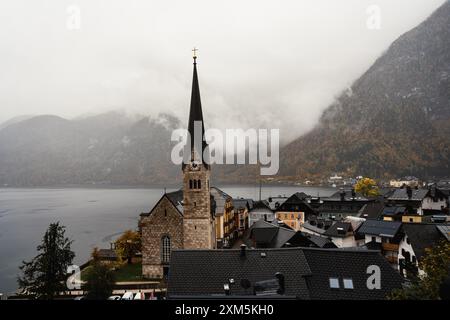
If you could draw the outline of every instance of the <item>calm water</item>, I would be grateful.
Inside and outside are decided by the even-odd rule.
[[[16,279],[19,272],[18,268],[22,260],[28,260],[36,255],[36,248],[49,224],[58,221],[67,227],[66,235],[74,241],[72,248],[76,252],[75,264],[83,264],[89,257],[90,253],[94,247],[108,248],[111,241],[115,239],[119,234],[128,229],[136,229],[140,212],[148,212],[159,199],[163,193],[163,189],[101,189],[79,188],[53,189],[28,189],[0,188],[0,292],[12,292],[17,288]],[[288,196],[297,191],[302,191],[308,194],[327,196],[336,191],[328,188],[264,186],[262,192],[262,197],[266,198],[270,196],[284,195]],[[222,189],[233,197],[249,197],[255,199],[259,199],[259,192],[258,187],[239,186],[222,187]]]

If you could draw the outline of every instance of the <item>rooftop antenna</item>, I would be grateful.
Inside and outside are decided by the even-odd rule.
[[[262,187],[262,181],[260,178],[259,185],[259,201],[261,201],[261,197]]]

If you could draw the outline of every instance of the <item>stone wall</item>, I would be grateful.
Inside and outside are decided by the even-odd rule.
[[[150,215],[142,217],[140,222],[142,235],[142,262],[143,276],[149,278],[158,278],[162,277],[163,271],[161,260],[161,251],[162,247],[161,240],[163,236],[168,235],[171,241],[171,249],[183,249],[183,218],[175,207],[165,195],[163,197],[150,213]]]

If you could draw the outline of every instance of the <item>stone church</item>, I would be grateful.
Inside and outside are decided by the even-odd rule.
[[[210,166],[203,160],[203,152],[208,145],[203,140],[200,147],[201,150],[197,150],[198,146],[194,142],[194,124],[201,124],[201,133],[204,138],[204,130],[202,109],[197,70],[196,55],[194,50],[193,76],[188,131],[192,138],[185,148],[185,154],[190,154],[190,159],[182,164],[183,186],[181,190],[169,193],[165,193],[149,213],[142,213],[139,224],[142,236],[142,272],[144,277],[155,279],[168,275],[171,249],[216,249],[214,206],[214,200],[211,196],[210,187]]]

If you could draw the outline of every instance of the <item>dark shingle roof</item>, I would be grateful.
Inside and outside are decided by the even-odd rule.
[[[360,217],[368,219],[378,220],[383,211],[384,207],[384,203],[380,201],[377,201],[365,204],[363,208],[361,209],[361,213]]]
[[[316,247],[319,248],[336,248],[336,246],[332,241],[330,238],[316,235],[304,232],[299,231],[295,233],[295,235],[288,241],[293,247],[304,246],[309,247],[309,244],[303,245],[305,242],[311,244]]]
[[[377,251],[329,249],[293,248],[281,249],[246,249],[245,257],[240,256],[240,250],[176,250],[172,251],[167,293],[169,298],[176,298],[194,296],[198,298],[219,297],[224,296],[224,284],[229,284],[231,296],[250,296],[253,292],[252,288],[256,282],[273,279],[275,274],[280,271],[285,277],[285,297],[295,297],[302,299],[384,299],[391,290],[401,286],[402,278]],[[382,283],[381,290],[369,290],[366,283],[370,275],[367,268],[372,265],[380,266]],[[340,284],[340,289],[331,289],[329,283],[329,277],[338,277]],[[353,280],[353,289],[343,289],[343,278]],[[252,287],[245,290],[240,284],[243,279],[249,280]]]
[[[390,200],[404,200],[421,201],[426,197],[429,191],[428,189],[412,189],[412,196],[410,199],[408,196],[406,187],[401,189],[396,189],[394,193],[387,199]]]
[[[444,225],[431,224],[419,223],[404,223],[403,226],[403,230],[410,242],[417,258],[420,259],[425,253],[425,249],[431,247],[435,245],[441,240],[447,239],[438,227],[441,226],[446,226]]]
[[[281,272],[285,278],[285,295],[308,299],[308,290],[304,276],[311,274],[302,250],[293,249],[246,249],[245,257],[241,257],[240,250],[174,250],[171,255],[171,261],[168,284],[168,296],[217,296],[224,295],[224,285],[233,279],[234,283],[230,285],[230,292],[234,295],[252,295],[252,288],[246,290],[240,284],[242,279],[248,279],[253,286],[256,282],[273,279],[277,272]]]
[[[295,234],[294,230],[281,227],[272,223],[267,222],[263,220],[257,220],[251,227],[245,242],[250,246],[254,243],[252,242],[255,241],[257,246],[263,246],[267,248],[281,248]]]
[[[401,228],[402,222],[390,221],[367,220],[358,228],[358,233],[370,235],[374,235],[386,237],[395,237]]]
[[[311,299],[333,299],[370,300],[385,299],[392,289],[401,287],[402,278],[389,264],[381,255],[378,251],[354,250],[330,249],[304,249],[303,251],[310,267],[312,274],[307,280]],[[370,275],[366,271],[371,264],[380,267],[381,273],[381,289],[377,289],[371,290],[367,288],[367,281]],[[331,289],[329,283],[330,277],[339,278],[340,289]],[[348,279],[352,279],[353,283],[354,289],[343,289],[343,278]]]
[[[324,235],[330,237],[346,237],[348,233],[353,231],[352,226],[350,222],[336,222],[325,231]]]

